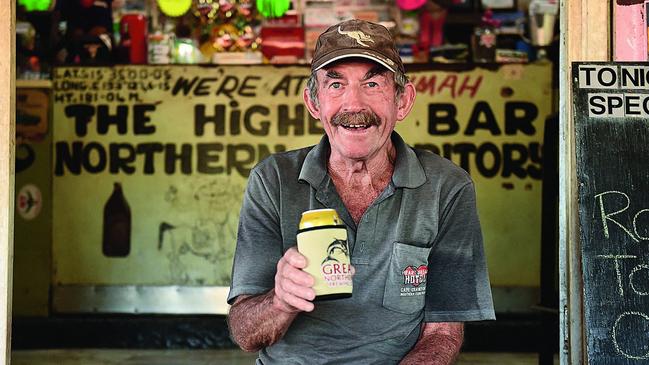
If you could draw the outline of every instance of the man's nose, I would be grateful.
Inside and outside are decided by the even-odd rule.
[[[343,111],[348,112],[357,112],[362,111],[367,109],[367,104],[362,92],[361,88],[356,86],[352,86],[347,88],[343,100]]]

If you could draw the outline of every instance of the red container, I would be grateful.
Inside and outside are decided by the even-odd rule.
[[[304,29],[300,26],[262,26],[260,34],[262,41],[261,51],[266,58],[274,63],[273,59],[290,59],[290,62],[295,62],[305,56],[305,34]]]
[[[130,38],[130,64],[147,64],[147,21],[145,15],[138,13],[129,13],[122,16],[120,22],[120,28],[122,33],[128,31]],[[125,38],[125,34],[121,34],[121,38]]]

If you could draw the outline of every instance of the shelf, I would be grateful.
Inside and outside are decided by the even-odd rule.
[[[482,20],[482,14],[478,13],[450,13],[447,15],[446,22],[447,24],[456,25],[479,25]]]
[[[19,88],[51,88],[52,86],[52,81],[48,79],[16,79],[16,87]]]

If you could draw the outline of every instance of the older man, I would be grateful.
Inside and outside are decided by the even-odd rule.
[[[407,79],[392,36],[384,26],[352,19],[331,27],[319,37],[311,66],[312,74],[304,93],[304,101],[311,114],[322,122],[327,135],[316,146],[274,155],[260,163],[251,173],[242,207],[229,301],[232,305],[229,316],[230,329],[234,340],[246,351],[260,351],[257,364],[451,364],[460,350],[463,338],[463,322],[495,318],[492,303],[472,180],[464,171],[437,155],[408,147],[394,129],[396,123],[407,116],[414,103],[415,89]],[[295,248],[298,225],[303,210],[335,208],[347,226],[352,265],[355,269],[353,297],[314,303],[313,277],[303,271],[307,261]],[[413,270],[425,274],[425,282],[406,280]]]

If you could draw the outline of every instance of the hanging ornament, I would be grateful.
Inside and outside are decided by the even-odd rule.
[[[235,6],[231,1],[227,0],[219,0],[219,11],[223,14],[228,14],[226,13],[231,12],[234,10]]]
[[[204,23],[212,23],[217,16],[219,11],[219,3],[212,0],[197,0],[194,5],[194,15],[198,18]]]
[[[157,0],[157,3],[161,11],[166,15],[172,17],[176,17],[180,16],[184,14],[189,10],[191,6],[192,0]]]
[[[244,18],[248,22],[250,22],[254,16],[253,12],[255,8],[255,2],[252,0],[238,0],[238,9],[237,9],[240,16]]]
[[[47,11],[52,9],[55,1],[53,0],[18,0],[19,5],[24,6],[26,11]]]

